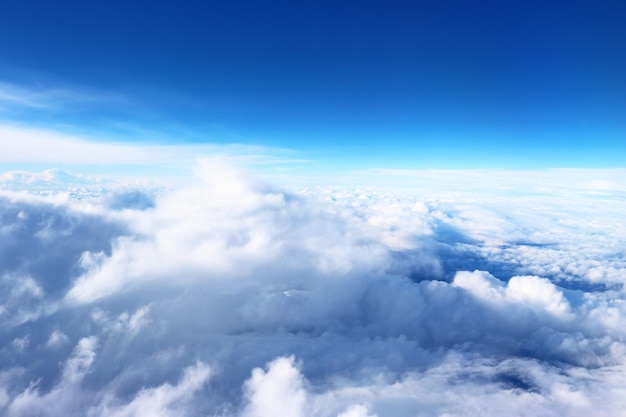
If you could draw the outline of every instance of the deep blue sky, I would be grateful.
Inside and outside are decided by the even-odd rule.
[[[0,108],[0,118],[40,126],[68,126],[117,139],[243,143],[293,148],[305,157],[322,159],[349,166],[378,166],[412,168],[626,166],[626,1],[603,1],[407,1],[403,2],[327,1],[132,2],[4,0],[0,2],[0,82],[30,91],[59,92],[75,91],[94,100],[58,98],[50,108]]]

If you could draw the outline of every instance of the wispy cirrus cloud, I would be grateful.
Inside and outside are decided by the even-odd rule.
[[[308,162],[291,149],[240,143],[232,140],[226,141],[219,134],[204,132],[200,129],[160,123],[156,128],[141,118],[147,110],[120,93],[62,88],[34,88],[0,82],[0,164],[38,169],[56,167],[87,166],[109,168],[110,175],[123,166],[126,173],[133,172],[133,167],[151,171],[165,170],[169,173],[189,173],[195,159],[205,156],[219,156],[247,166],[273,165],[281,167]],[[147,118],[153,121],[154,115]]]
[[[59,111],[69,110],[73,106],[87,105],[101,103],[118,104],[131,103],[123,94],[112,92],[93,90],[81,90],[69,88],[57,87],[38,87],[38,88],[4,82],[0,82],[0,114],[18,110],[25,110],[30,109],[34,110]]]

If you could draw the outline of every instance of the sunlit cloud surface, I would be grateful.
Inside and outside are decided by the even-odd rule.
[[[438,187],[399,191],[378,186],[314,187],[281,187],[270,185],[220,160],[208,159],[197,164],[195,182],[167,189],[104,183],[51,171],[46,173],[4,173],[0,179],[0,325],[1,329],[0,411],[6,416],[209,416],[339,416],[343,417],[503,415],[535,415],[556,416],[622,415],[626,408],[625,253],[626,231],[623,177],[615,176],[610,188],[560,183],[558,172],[541,183],[532,172],[522,181],[511,181],[512,172],[495,174],[473,190],[440,172]],[[55,192],[42,193],[36,185],[49,181],[58,185]],[[466,172],[462,179],[485,174]]]

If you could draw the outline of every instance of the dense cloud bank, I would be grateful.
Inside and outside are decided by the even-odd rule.
[[[186,187],[165,192],[143,189],[106,191],[99,184],[87,199],[61,193],[44,196],[22,191],[0,191],[0,413],[9,416],[338,416],[343,417],[505,415],[559,416],[626,415],[626,309],[624,285],[626,278],[626,199],[620,190],[563,189],[546,191],[437,189],[394,192],[361,188],[310,188],[286,191],[260,183],[227,166],[207,161],[199,170],[199,180]]]

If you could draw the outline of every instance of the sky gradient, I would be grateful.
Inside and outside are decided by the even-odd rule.
[[[626,1],[530,0],[374,2],[360,1],[140,2],[0,0],[0,416],[13,417],[425,417],[508,416],[577,417],[626,415]]]
[[[626,31],[626,2],[542,1],[511,2],[493,1],[387,2],[227,2],[136,2],[132,4],[73,1],[57,3],[11,0],[0,5],[0,118],[2,125],[67,133],[89,140],[171,145],[234,144],[293,151],[289,158],[319,162],[317,167],[370,168],[477,168],[624,167],[626,149]]]

